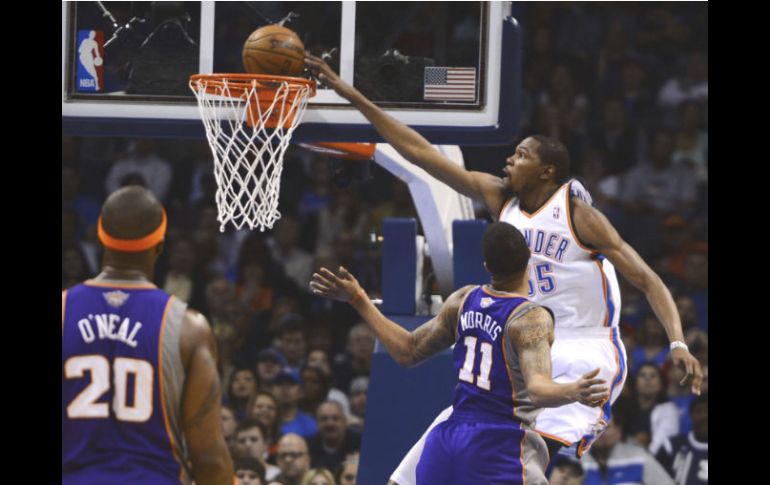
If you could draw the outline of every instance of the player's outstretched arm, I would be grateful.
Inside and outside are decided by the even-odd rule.
[[[645,294],[650,305],[665,329],[670,342],[684,342],[684,338],[679,315],[674,301],[668,289],[659,276],[652,270],[632,247],[621,238],[617,231],[602,213],[577,198],[572,198],[574,210],[574,229],[580,241],[591,246],[604,255],[628,281]],[[672,361],[686,370],[686,374],[681,384],[692,380],[691,391],[699,396],[703,375],[699,361],[685,348],[680,347],[671,350]]]
[[[221,387],[216,367],[217,353],[216,341],[205,317],[199,313],[189,310],[184,317],[181,339],[182,357],[187,376],[182,398],[182,427],[191,457],[193,479],[197,485],[233,485],[234,479],[233,465],[221,430]]]
[[[505,184],[501,178],[483,172],[469,171],[453,163],[432,146],[427,140],[414,130],[400,122],[383,111],[352,86],[344,82],[321,58],[306,53],[305,61],[308,68],[324,83],[333,89],[341,96],[351,102],[372,124],[381,136],[390,144],[406,159],[425,170],[431,175],[449,186],[461,194],[485,203],[493,214],[497,213],[503,202]]]
[[[578,381],[561,384],[553,381],[550,347],[553,339],[553,320],[551,314],[542,307],[535,307],[514,320],[506,328],[506,337],[512,341],[519,358],[519,363],[527,390],[534,405],[538,407],[557,407],[577,401],[585,405],[593,407],[599,406],[609,398],[609,391],[604,380],[596,378],[600,369],[586,373]]]
[[[326,268],[321,268],[318,273],[314,273],[310,285],[314,294],[341,301],[350,303],[367,323],[395,361],[400,365],[409,367],[420,363],[454,344],[456,338],[455,330],[459,308],[465,295],[470,287],[463,288],[453,293],[443,305],[438,315],[411,332],[385,317],[370,300],[355,278],[341,265],[337,275]]]

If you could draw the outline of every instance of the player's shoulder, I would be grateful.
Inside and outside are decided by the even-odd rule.
[[[190,308],[186,308],[182,319],[184,331],[194,334],[211,334],[211,327],[206,317],[200,312]]]
[[[531,302],[527,302],[523,304],[509,316],[509,321],[514,322],[519,322],[524,325],[536,323],[539,324],[541,323],[548,324],[553,322],[553,314],[551,310],[541,305]]]

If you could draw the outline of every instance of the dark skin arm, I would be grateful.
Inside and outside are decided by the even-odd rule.
[[[609,397],[609,391],[604,380],[596,378],[599,368],[583,375],[578,381],[567,383],[557,383],[552,380],[552,366],[550,350],[554,337],[552,316],[543,307],[536,307],[514,320],[506,329],[506,337],[512,341],[517,352],[522,373],[533,404],[538,407],[556,407],[576,402],[592,407],[601,406]]]
[[[357,90],[340,79],[338,75],[320,58],[306,53],[305,64],[317,78],[355,106],[371,123],[381,136],[407,160],[422,168],[432,176],[449,186],[461,194],[484,203],[492,214],[496,214],[502,206],[506,187],[503,179],[484,172],[469,171],[457,165],[438,151],[423,137],[413,129],[405,125],[383,111]]]
[[[622,239],[616,230],[602,213],[574,196],[571,200],[574,209],[573,218],[575,232],[582,243],[594,248],[606,257],[627,280],[645,294],[649,303],[665,330],[670,341],[684,341],[680,318],[674,301],[668,289],[658,275],[652,270],[632,247]],[[681,366],[686,372],[682,385],[691,380],[691,391],[699,396],[703,375],[701,366],[697,359],[684,349],[678,348],[670,352],[674,364]]]
[[[369,299],[356,279],[341,265],[336,274],[325,268],[321,268],[318,273],[314,273],[310,286],[314,294],[341,301],[350,303],[367,323],[395,361],[400,365],[408,367],[416,365],[450,347],[456,340],[455,332],[459,310],[464,297],[472,287],[468,286],[454,292],[443,305],[438,315],[411,332],[385,317]]]
[[[182,357],[186,372],[186,379],[182,399],[182,427],[189,450],[192,464],[192,474],[196,485],[232,485],[234,481],[233,465],[221,430],[221,388],[216,366],[217,354],[216,342],[206,318],[198,312],[187,311],[183,321],[180,343]]]

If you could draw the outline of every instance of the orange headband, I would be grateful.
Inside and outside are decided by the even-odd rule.
[[[101,215],[98,221],[98,236],[103,245],[107,248],[119,251],[128,252],[139,252],[147,250],[155,246],[159,243],[164,240],[167,226],[167,218],[165,209],[163,209],[162,216],[162,220],[158,228],[148,235],[138,239],[120,239],[111,237],[104,229]]]

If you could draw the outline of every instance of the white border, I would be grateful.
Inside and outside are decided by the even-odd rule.
[[[487,100],[485,107],[479,112],[454,110],[421,111],[404,109],[391,109],[385,110],[400,121],[413,126],[436,126],[459,127],[493,126],[499,124],[500,72],[502,49],[502,32],[505,1],[484,2],[488,9],[489,27],[486,64],[489,68],[485,81]],[[68,14],[67,2],[62,2],[62,116],[106,118],[196,120],[200,118],[197,105],[186,105],[151,103],[134,103],[128,104],[103,101],[65,100],[66,67]],[[358,111],[347,106],[344,100],[329,90],[320,90],[309,104],[303,123],[322,123],[368,125],[368,121]],[[203,1],[201,5],[201,41],[200,64],[201,72],[211,72],[213,61],[214,1]],[[342,64],[341,75],[348,83],[353,79],[352,60],[354,49],[354,21],[343,22],[340,45]],[[355,18],[355,1],[343,1],[342,6],[342,19]],[[313,106],[312,101],[338,104],[342,106],[319,108]]]

